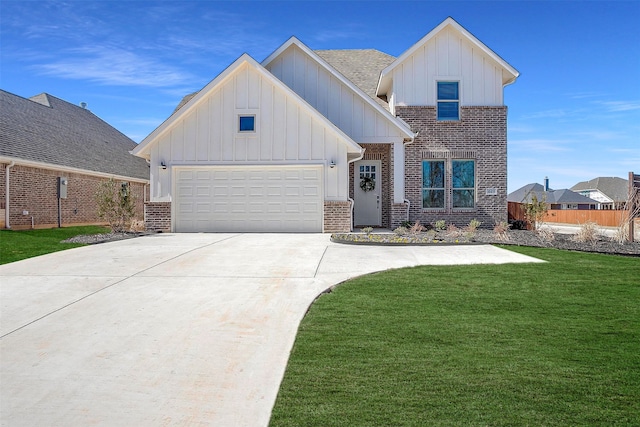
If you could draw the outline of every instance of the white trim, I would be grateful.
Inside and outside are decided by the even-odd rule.
[[[23,166],[57,171],[71,173],[94,176],[104,178],[112,178],[126,181],[149,184],[151,180],[145,180],[145,179],[129,177],[121,175],[113,174],[82,169],[59,165],[51,164],[8,157],[0,156],[0,163],[6,163],[15,162],[15,166]]]
[[[292,98],[309,114],[317,119],[324,124],[326,128],[340,138],[347,146],[350,152],[360,153],[363,149],[347,135],[324,116],[321,114],[290,88],[268,71],[250,56],[246,53],[242,55],[220,74],[210,82],[179,110],[174,113],[140,143],[131,153],[137,156],[142,157],[148,156],[149,147],[153,144],[177,122],[180,118],[185,117],[206,97],[218,86],[229,78],[245,64],[252,67],[272,84],[285,92],[288,96]]]
[[[465,37],[473,44],[485,53],[489,57],[497,63],[513,77],[503,82],[503,86],[511,84],[517,79],[520,73],[503,59],[453,19],[449,17],[441,23],[416,43],[404,52],[393,62],[381,71],[376,92],[377,95],[386,95],[390,88],[391,74],[394,68],[403,62],[416,51],[448,26],[451,26]]]
[[[294,36],[293,36],[283,44],[264,60],[263,59],[262,64],[265,68],[275,59],[292,45],[295,45],[346,86],[358,95],[362,100],[381,114],[393,125],[399,130],[408,138],[413,139],[415,135],[404,121],[393,115],[376,102],[361,89],[352,82],[347,79],[332,66]]]

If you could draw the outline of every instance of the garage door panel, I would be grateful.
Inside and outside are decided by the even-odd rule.
[[[175,225],[177,231],[243,231],[260,232],[271,231],[316,232],[322,231],[323,196],[322,187],[322,167],[209,167],[200,169],[177,169]]]

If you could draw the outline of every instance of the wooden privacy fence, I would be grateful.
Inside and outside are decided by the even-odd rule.
[[[610,227],[619,227],[627,217],[628,212],[621,210],[553,210],[549,209],[542,222],[573,224],[579,225],[588,222],[593,222],[601,226]],[[520,203],[508,202],[508,212],[510,220],[519,220],[526,221],[525,216],[524,205]]]
[[[548,210],[542,222],[574,224],[580,225],[588,222],[592,222],[601,226],[612,227],[619,227],[627,217],[628,213],[627,211],[619,210]]]

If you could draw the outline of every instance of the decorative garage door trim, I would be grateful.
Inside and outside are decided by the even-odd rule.
[[[175,198],[173,206],[174,231],[179,232],[322,232],[324,195],[323,186],[323,165],[236,166],[226,166],[174,167],[174,190]]]

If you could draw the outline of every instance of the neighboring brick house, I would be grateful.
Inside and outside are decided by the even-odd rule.
[[[476,218],[488,228],[507,219],[507,111],[503,101],[504,87],[516,81],[519,73],[450,17],[397,58],[375,50],[312,50],[293,36],[260,64],[245,53],[199,92],[186,97],[172,115],[133,151],[151,162],[151,192],[146,219],[149,227],[178,231],[345,231],[365,226],[395,228],[404,221],[431,223],[441,219],[461,226]]]
[[[126,184],[137,201],[137,217],[142,219],[145,196],[148,187],[149,168],[146,161],[130,154],[137,144],[96,116],[84,106],[76,106],[45,93],[26,99],[0,89],[0,227],[16,229],[55,227],[61,225],[99,224],[104,222],[97,216],[95,193],[100,183],[111,178]],[[62,181],[62,197],[58,197],[59,181]]]

